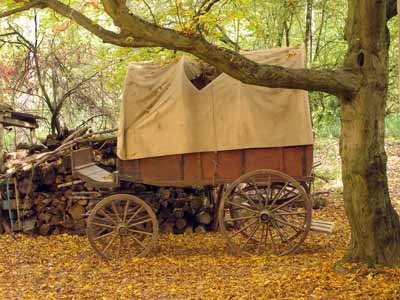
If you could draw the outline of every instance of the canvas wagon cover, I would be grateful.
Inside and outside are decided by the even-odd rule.
[[[201,73],[201,65],[195,60],[184,56],[169,64],[162,66],[152,63],[130,63],[126,79],[120,118],[117,153],[120,159],[135,159],[177,154],[254,148],[308,145],[313,143],[308,97],[308,92],[299,90],[274,89],[244,84],[223,73],[200,91],[189,81]],[[285,48],[259,51],[245,52],[245,56],[258,62],[294,68],[305,68],[305,52],[304,47]]]

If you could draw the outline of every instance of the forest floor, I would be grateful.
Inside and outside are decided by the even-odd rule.
[[[161,235],[158,252],[145,258],[106,263],[95,255],[85,237],[66,235],[56,235],[48,237],[33,237],[18,235],[14,238],[8,235],[0,235],[0,299],[100,299],[175,299],[316,299],[400,299],[400,269],[376,268],[371,270],[365,266],[346,266],[353,271],[343,275],[332,271],[334,263],[342,257],[349,242],[350,234],[341,199],[340,164],[337,152],[337,142],[329,140],[319,142],[316,148],[316,160],[320,159],[324,162],[317,173],[330,179],[329,183],[319,182],[317,188],[327,200],[327,206],[312,213],[318,218],[334,221],[336,229],[334,234],[326,235],[312,232],[298,253],[283,257],[239,257],[229,254],[222,236],[218,233],[187,235]],[[400,212],[400,144],[388,142],[390,188],[394,204]]]

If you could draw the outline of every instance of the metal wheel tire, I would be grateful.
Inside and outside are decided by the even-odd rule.
[[[250,172],[243,175],[232,183],[222,197],[218,213],[218,218],[221,230],[230,247],[237,252],[242,252],[250,255],[261,254],[285,255],[296,251],[304,241],[310,231],[312,208],[308,194],[302,186],[295,179],[281,172],[274,170],[263,169]]]
[[[103,259],[118,259],[123,256],[134,257],[141,257],[147,255],[156,244],[158,239],[158,222],[155,214],[150,206],[145,202],[136,196],[125,194],[117,194],[105,198],[98,203],[93,209],[90,214],[87,221],[87,236],[92,247]]]

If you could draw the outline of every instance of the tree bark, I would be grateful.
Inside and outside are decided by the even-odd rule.
[[[312,60],[313,42],[313,31],[312,27],[313,19],[312,21],[313,9],[313,0],[307,0],[306,5],[306,24],[305,41],[305,45],[307,53],[308,60],[311,65]]]
[[[384,122],[388,82],[388,55],[389,37],[386,25],[386,1],[375,1],[349,0],[349,14],[346,26],[346,36],[349,46],[345,67],[359,70],[364,76],[359,90],[356,96],[349,99],[343,99],[341,106],[341,127],[340,150],[342,161],[342,174],[344,189],[343,194],[346,212],[348,216],[351,228],[351,245],[342,262],[363,262],[371,265],[382,264],[388,266],[400,266],[400,225],[399,218],[392,206],[389,194],[386,169],[387,159],[384,147]]]

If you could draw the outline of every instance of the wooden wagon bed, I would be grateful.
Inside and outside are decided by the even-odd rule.
[[[227,151],[195,153],[165,156],[132,160],[118,160],[119,179],[122,180],[162,186],[189,186],[212,185],[230,183],[240,176],[248,172],[259,169],[273,169],[288,174],[300,182],[307,182],[310,178],[313,161],[313,148],[311,144],[304,146],[249,149],[244,149]]]

